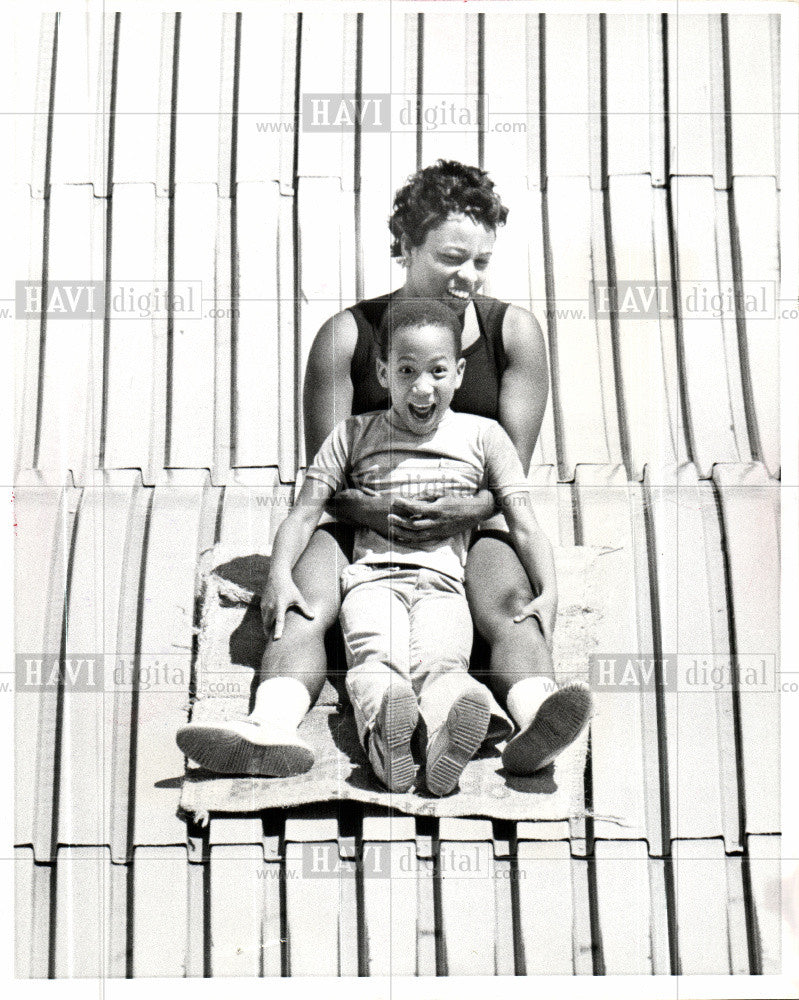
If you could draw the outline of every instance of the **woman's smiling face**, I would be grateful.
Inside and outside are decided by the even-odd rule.
[[[417,297],[439,299],[446,302],[455,311],[461,314],[482,285],[496,238],[495,231],[465,215],[452,213],[446,220],[428,232],[423,244],[413,247],[406,238],[401,242],[408,272],[405,287],[406,294]]]

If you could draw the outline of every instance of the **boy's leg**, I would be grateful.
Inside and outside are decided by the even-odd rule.
[[[294,568],[294,579],[315,614],[311,621],[293,610],[288,611],[282,639],[275,641],[268,637],[261,670],[262,679],[257,690],[253,711],[247,720],[212,723],[190,723],[178,730],[177,743],[186,756],[207,769],[222,773],[236,773],[283,777],[304,773],[313,765],[314,757],[311,747],[297,736],[297,728],[323,686],[327,667],[324,640],[325,634],[337,617],[340,604],[340,572],[348,564],[346,531],[336,524],[332,530],[317,530]]]
[[[514,774],[530,774],[545,766],[578,736],[589,722],[592,708],[590,690],[583,682],[574,682],[559,689],[555,680],[552,660],[538,623],[533,617],[517,623],[512,620],[533,597],[528,578],[510,541],[492,534],[480,536],[469,552],[466,570],[466,591],[475,626],[491,647],[490,681],[497,696],[505,699],[507,710],[520,729],[503,751],[503,765]]]
[[[439,573],[422,569],[420,583],[411,611],[411,656],[414,679],[420,689],[420,708],[427,728],[426,781],[429,792],[438,795],[446,794],[454,789],[465,766],[478,750],[487,733],[490,717],[490,700],[488,690],[467,672],[472,640],[472,622],[462,585]]]
[[[403,792],[410,788],[415,778],[415,766],[411,750],[411,740],[418,721],[418,708],[409,677],[409,643],[408,588],[403,579],[406,574],[393,574],[388,570],[355,565],[347,569],[342,577],[343,599],[341,613],[341,623],[348,663],[346,686],[353,708],[359,737],[377,777],[392,791]]]
[[[408,643],[409,627],[408,608],[400,588],[392,585],[388,570],[377,571],[369,567],[356,565],[348,568],[342,576],[343,597],[340,618],[348,666],[346,686],[353,707],[359,738],[365,747],[368,733],[378,715],[386,692],[394,681],[408,682]]]

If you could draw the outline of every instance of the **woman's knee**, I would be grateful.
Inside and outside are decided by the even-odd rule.
[[[308,631],[320,631],[324,634],[337,619],[341,606],[340,576],[342,565],[346,563],[346,557],[334,539],[326,533],[317,531],[295,566],[292,574],[295,582],[313,613],[313,619],[306,619],[298,612],[292,609],[288,613],[293,617],[308,622]]]
[[[514,549],[507,543],[491,538],[480,540],[470,552],[466,568],[465,587],[470,609],[477,628],[483,635],[513,620],[533,598],[532,590],[526,573]]]
[[[529,586],[522,590],[497,589],[491,594],[481,593],[471,606],[475,628],[481,638],[492,651],[500,649],[505,653],[522,652],[537,663],[546,661],[549,656],[547,645],[538,618],[528,617],[519,622],[513,620],[532,599],[532,592]]]
[[[307,595],[303,592],[313,617],[308,618],[295,608],[289,608],[286,613],[286,619],[284,629],[284,635],[293,636],[314,637],[322,641],[330,628],[334,625],[338,617],[340,608],[340,601],[327,595],[312,594]]]
[[[486,640],[493,643],[500,632],[508,631],[517,626],[514,619],[533,598],[529,584],[522,589],[512,589],[505,587],[498,587],[487,589],[481,586],[467,586],[467,596],[475,627]]]

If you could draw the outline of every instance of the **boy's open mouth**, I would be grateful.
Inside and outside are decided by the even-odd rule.
[[[408,409],[412,416],[416,419],[423,422],[431,418],[436,408],[436,403],[431,403],[424,407],[419,406],[408,402]]]

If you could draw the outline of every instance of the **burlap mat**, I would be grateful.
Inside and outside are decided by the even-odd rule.
[[[243,812],[348,798],[417,815],[438,816],[483,816],[508,820],[565,819],[583,814],[583,780],[587,742],[587,732],[557,758],[554,764],[526,779],[507,774],[501,766],[501,743],[488,742],[464,771],[457,792],[439,799],[423,791],[396,795],[381,788],[375,780],[358,741],[352,712],[343,690],[344,656],[334,641],[328,643],[331,674],[316,706],[308,713],[300,728],[300,736],[315,748],[316,762],[308,773],[291,778],[221,777],[190,765],[185,777],[179,806],[204,824],[212,812]],[[196,697],[191,718],[203,721],[246,717],[255,687],[255,674],[265,645],[258,600],[268,566],[268,557],[232,551],[229,546],[217,546],[203,554],[197,579],[201,611],[196,672]],[[597,646],[597,624],[602,614],[600,577],[602,549],[586,547],[555,548],[560,604],[554,644],[554,660],[558,681],[588,677],[588,654]]]

